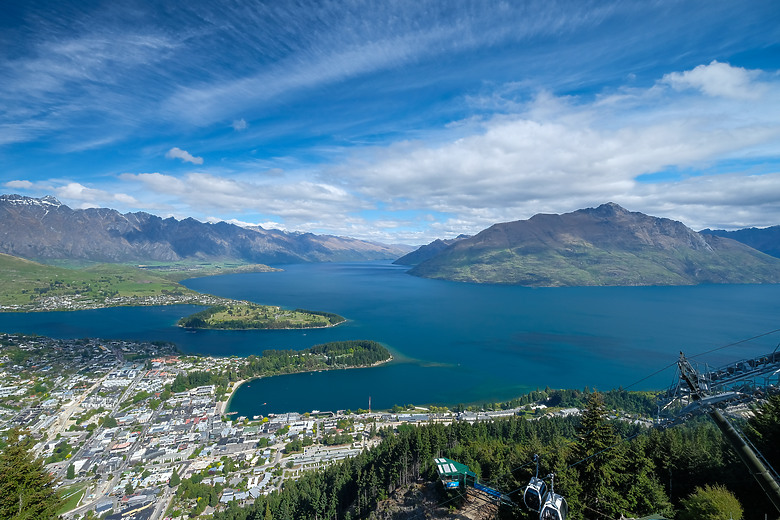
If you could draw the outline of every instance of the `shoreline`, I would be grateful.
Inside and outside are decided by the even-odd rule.
[[[394,361],[394,357],[391,353],[388,359],[376,362],[370,365],[342,367],[329,367],[317,369],[294,372],[283,374],[279,374],[268,376],[258,376],[247,379],[238,380],[232,384],[232,390],[225,401],[221,401],[217,404],[220,408],[219,414],[222,415],[228,413],[230,403],[235,394],[240,386],[254,380],[264,378],[315,372],[339,370],[346,370],[366,368],[371,368],[385,364]]]
[[[223,415],[227,412],[230,403],[233,397],[240,386],[249,381],[257,378],[252,378],[248,379],[244,379],[236,381],[232,383],[232,388],[229,395],[225,401],[220,401],[217,403],[218,411],[218,415]]]

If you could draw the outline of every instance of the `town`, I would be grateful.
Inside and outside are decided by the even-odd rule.
[[[99,299],[87,298],[78,293],[52,296],[42,296],[24,304],[12,304],[0,305],[0,311],[27,312],[62,311],[83,310],[125,306],[147,306],[178,305],[182,304],[210,306],[231,303],[236,301],[211,295],[192,292],[163,292],[159,294],[140,296],[111,296]]]
[[[345,410],[242,417],[225,412],[229,398],[240,382],[233,382],[227,387],[204,385],[177,392],[171,390],[178,375],[196,372],[223,372],[247,362],[245,358],[222,358],[180,355],[172,344],[90,339],[60,340],[35,336],[0,334],[0,356],[2,383],[0,387],[0,419],[3,431],[18,427],[34,439],[34,453],[45,461],[47,470],[60,481],[66,502],[65,518],[156,519],[177,516],[184,513],[209,513],[235,502],[242,505],[280,488],[287,479],[296,479],[301,473],[343,460],[377,444],[382,436],[399,428],[433,422],[480,421],[527,412],[529,407],[485,412],[462,411],[458,413],[439,407],[405,409],[396,405],[393,411]],[[206,501],[177,490],[184,479],[211,487]],[[571,414],[580,410],[568,409],[556,413]],[[534,406],[537,415],[545,405]]]

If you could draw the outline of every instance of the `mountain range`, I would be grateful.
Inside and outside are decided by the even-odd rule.
[[[719,236],[736,240],[758,250],[775,257],[780,257],[780,226],[774,226],[765,228],[748,228],[732,231],[704,229],[699,233]]]
[[[708,283],[780,283],[780,260],[729,238],[696,232],[677,221],[628,211],[613,202],[594,208],[584,209],[565,214],[538,214],[527,220],[496,224],[469,238],[458,240],[412,268],[409,273],[417,276],[458,281],[543,286],[686,285]]]
[[[228,260],[255,263],[337,262],[394,259],[408,252],[412,248],[388,245],[335,236],[267,230],[260,227],[246,228],[225,222],[205,223],[192,219],[163,218],[143,212],[121,214],[116,210],[104,208],[72,209],[51,196],[36,198],[17,195],[0,195],[0,252],[19,257],[44,262],[55,260],[117,263],[174,262],[190,260],[203,261]]]
[[[397,259],[394,263],[413,266],[410,275],[459,281],[542,286],[623,285],[684,285],[704,283],[780,283],[780,259],[769,255],[780,253],[780,227],[742,230],[734,232],[705,230],[697,233],[680,222],[626,210],[613,202],[564,214],[538,214],[526,220],[496,224],[473,236],[461,235],[453,239],[435,241],[411,252],[409,247],[388,245],[335,236],[241,227],[227,222],[205,223],[192,219],[163,218],[143,212],[123,214],[109,208],[72,209],[52,197],[35,198],[16,195],[0,195],[0,253],[38,261],[135,263],[198,261],[232,261],[268,264],[333,261],[363,261]]]

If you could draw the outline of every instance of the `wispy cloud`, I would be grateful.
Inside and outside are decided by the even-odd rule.
[[[188,162],[193,164],[200,165],[204,162],[202,157],[196,157],[192,155],[188,152],[177,147],[173,147],[165,155],[166,158],[173,159],[179,159],[184,162]]]
[[[149,111],[141,100],[155,91],[154,85],[148,85],[143,89],[136,89],[140,81],[147,77],[150,66],[164,59],[177,44],[163,36],[137,33],[125,28],[113,30],[96,23],[84,33],[63,35],[48,24],[42,25],[30,54],[0,60],[0,74],[4,79],[0,84],[0,94],[4,101],[4,109],[0,114],[0,122],[12,124],[16,129],[12,138],[0,139],[9,142],[23,142],[54,134],[58,140],[78,141],[86,118],[112,120],[111,134],[116,134],[118,127],[134,126],[143,111]],[[111,142],[104,128],[100,140]],[[70,129],[69,133],[55,134],[66,128]],[[88,135],[87,140],[96,140],[96,135]]]
[[[327,54],[295,56],[283,62],[269,67],[254,75],[231,81],[222,80],[198,86],[182,86],[164,103],[164,108],[174,116],[200,125],[209,124],[229,116],[244,107],[256,108],[280,97],[286,97],[300,90],[314,89],[385,68],[398,66],[413,57],[419,48],[426,48],[425,39],[436,39],[437,34],[426,34],[405,38],[396,38],[386,41],[366,43],[356,47],[339,49]]]
[[[710,225],[732,210],[734,223],[773,224],[780,222],[780,209],[770,201],[780,163],[777,150],[780,92],[775,61],[766,58],[780,37],[774,1],[756,0],[749,10],[731,3],[545,2],[464,1],[455,6],[433,0],[290,3],[180,2],[163,9],[153,3],[86,4],[64,0],[53,17],[36,3],[22,3],[0,31],[0,151],[9,181],[3,187],[31,194],[53,193],[76,205],[106,205],[129,209],[155,208],[173,215],[269,223],[295,229],[412,241],[476,231],[496,221],[524,218],[540,211],[561,212],[613,200],[634,209]],[[194,164],[198,172],[179,173]]]
[[[444,126],[428,140],[399,142],[385,147],[352,147],[334,155],[347,158],[337,164],[280,171],[269,168],[275,161],[245,162],[240,169],[222,167],[179,175],[164,173],[121,174],[114,192],[126,194],[122,200],[109,192],[72,182],[51,183],[52,193],[82,205],[111,201],[125,205],[144,197],[145,204],[166,207],[175,214],[237,221],[274,223],[274,227],[353,235],[379,241],[401,240],[417,243],[441,236],[474,233],[495,222],[526,218],[538,212],[562,212],[614,201],[631,209],[679,219],[694,227],[733,227],[737,225],[768,225],[780,222],[780,172],[773,170],[720,174],[717,166],[724,161],[774,156],[780,128],[774,114],[780,112],[780,83],[775,75],[736,68],[721,62],[690,69],[707,78],[711,71],[749,78],[739,87],[752,96],[719,95],[716,100],[701,88],[680,88],[670,83],[668,73],[646,88],[625,88],[595,96],[558,96],[542,91],[529,102],[502,104],[505,113]],[[166,155],[189,163],[199,159],[176,147]],[[5,185],[22,189],[41,188],[27,180],[16,180]],[[498,86],[491,102],[513,90]],[[691,77],[681,70],[675,77]]]

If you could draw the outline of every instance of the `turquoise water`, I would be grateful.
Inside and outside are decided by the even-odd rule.
[[[357,264],[308,264],[284,266],[284,272],[240,274],[189,280],[186,285],[201,292],[271,304],[337,312],[350,320],[335,328],[301,331],[185,331],[174,326],[177,319],[198,309],[191,306],[107,309],[69,313],[0,314],[0,331],[42,334],[62,338],[97,337],[174,341],[183,351],[220,355],[255,355],[268,348],[302,348],[328,341],[348,339],[374,339],[388,346],[397,358],[393,363],[373,368],[283,376],[253,381],[237,391],[230,408],[243,415],[274,412],[367,408],[369,395],[375,408],[387,408],[395,404],[449,404],[505,400],[536,387],[599,388],[625,387],[674,362],[680,350],[692,355],[780,327],[780,285],[719,285],[688,287],[536,288],[466,284],[423,279],[406,275],[405,268],[384,263]],[[774,335],[706,355],[699,360],[717,364],[772,350],[780,339]],[[670,369],[631,388],[665,388],[675,375]]]

